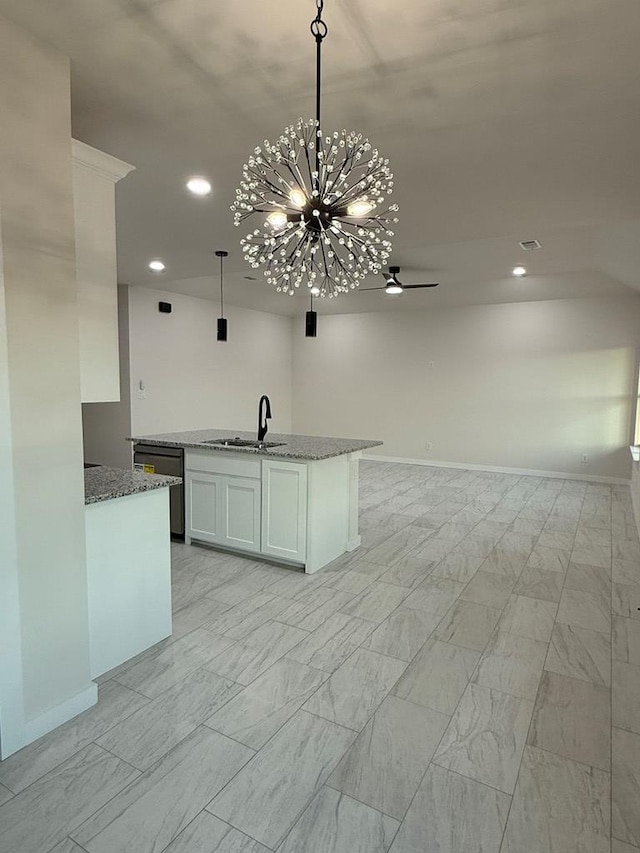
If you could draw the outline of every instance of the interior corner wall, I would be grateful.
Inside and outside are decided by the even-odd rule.
[[[69,60],[39,43],[18,27],[0,18],[0,224],[4,292],[2,366],[0,413],[11,426],[0,435],[0,454],[3,464],[0,488],[0,503],[8,509],[2,525],[9,526],[9,566],[2,566],[0,599],[18,594],[18,613],[13,613],[12,649],[18,648],[22,697],[22,731],[7,731],[7,720],[19,725],[10,703],[15,700],[16,679],[8,686],[5,669],[0,670],[1,743],[2,755],[63,721],[95,700],[95,686],[90,682],[80,401],[80,380],[71,163]],[[3,561],[7,555],[7,542],[0,551]]]
[[[83,427],[84,459],[89,462],[127,469],[131,467],[132,459],[131,445],[127,438],[131,433],[131,409],[129,367],[130,360],[129,349],[129,287],[121,284],[118,288],[118,305],[120,402],[98,403],[87,403],[82,405]]]
[[[293,423],[294,432],[380,439],[385,444],[372,453],[382,456],[503,468],[552,472],[589,477],[630,478],[629,447],[635,401],[636,348],[640,342],[640,297],[609,299],[577,299],[463,307],[434,311],[379,313],[320,316],[317,339],[294,338]]]
[[[260,396],[265,393],[270,397],[273,416],[268,428],[273,432],[290,432],[292,403],[292,318],[225,305],[225,315],[228,320],[228,342],[216,341],[216,323],[219,312],[218,303],[185,295],[140,287],[130,287],[129,292],[130,381],[131,385],[131,427],[133,435],[139,435],[213,427],[253,431],[257,429],[257,409]],[[171,302],[172,313],[159,313],[158,301]]]

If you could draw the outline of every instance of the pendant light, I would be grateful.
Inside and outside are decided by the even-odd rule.
[[[310,310],[306,312],[305,319],[305,337],[312,338],[317,337],[317,312],[313,310],[313,293],[310,296]]]
[[[388,161],[361,133],[344,130],[323,134],[320,121],[321,93],[321,47],[329,29],[322,18],[323,0],[316,0],[316,15],[310,26],[316,45],[316,110],[314,119],[301,119],[286,128],[275,144],[267,140],[256,147],[243,168],[243,174],[232,208],[236,227],[257,214],[263,223],[240,240],[245,260],[255,269],[263,266],[265,278],[278,292],[293,295],[303,282],[319,289],[319,297],[334,297],[357,287],[366,275],[380,273],[391,252],[392,225],[396,222],[397,205],[388,205],[386,199],[393,189],[393,177]]]
[[[216,250],[215,255],[220,258],[220,316],[217,321],[217,341],[222,342],[227,342],[227,321],[224,317],[223,302],[223,259],[228,256],[228,252],[224,250]]]

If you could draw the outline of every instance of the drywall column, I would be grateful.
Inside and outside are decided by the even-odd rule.
[[[0,509],[0,574],[3,627],[0,673],[0,748],[3,757],[91,705],[97,696],[89,675],[89,657],[78,332],[71,163],[69,61],[38,42],[21,29],[0,18],[0,224],[3,289],[0,293]]]

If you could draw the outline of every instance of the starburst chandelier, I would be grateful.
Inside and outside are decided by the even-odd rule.
[[[255,270],[263,266],[266,279],[277,291],[292,295],[303,284],[322,297],[333,297],[355,288],[366,275],[381,272],[391,252],[392,224],[396,222],[397,204],[387,205],[386,198],[393,190],[393,177],[388,161],[360,133],[344,130],[323,135],[320,122],[321,86],[321,47],[328,30],[322,18],[323,0],[316,0],[317,13],[310,28],[316,42],[316,117],[288,126],[276,142],[263,141],[244,166],[242,180],[232,207],[236,227],[255,214],[263,217],[263,224],[240,239],[245,259]]]

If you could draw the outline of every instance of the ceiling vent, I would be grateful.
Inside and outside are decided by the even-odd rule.
[[[538,240],[534,239],[535,240],[527,240],[519,242],[520,247],[524,250],[532,250],[541,248],[542,244]]]

